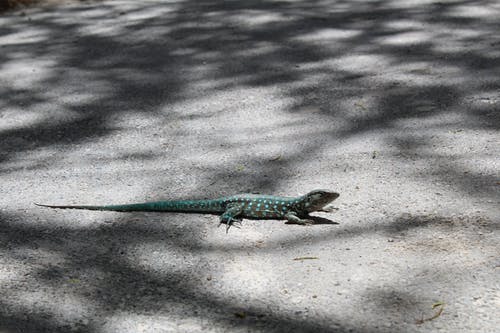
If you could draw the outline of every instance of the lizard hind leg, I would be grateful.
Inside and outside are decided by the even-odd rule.
[[[299,217],[294,213],[293,212],[289,212],[289,213],[285,215],[286,220],[287,220],[286,224],[293,224],[306,225],[310,225],[314,224],[314,220],[310,219],[303,219]]]
[[[226,224],[226,234],[232,225],[233,226],[237,228],[241,228],[242,222],[242,220],[241,219],[237,219],[231,218],[226,220],[221,217],[219,225]]]
[[[220,217],[220,222],[219,226],[222,224],[226,224],[226,233],[228,233],[229,228],[233,225],[238,228],[240,227],[234,224],[237,223],[241,226],[242,220],[237,218],[235,218],[243,212],[243,206],[241,205],[230,205],[226,210]]]

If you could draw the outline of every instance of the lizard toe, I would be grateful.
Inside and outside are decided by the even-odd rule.
[[[226,232],[227,234],[231,226],[233,226],[237,228],[241,228],[242,222],[242,220],[240,219],[236,219],[231,217],[227,217],[221,216],[219,226],[222,224],[226,224]]]
[[[301,225],[308,226],[315,224],[315,221],[311,219],[307,219],[302,221],[305,222]]]

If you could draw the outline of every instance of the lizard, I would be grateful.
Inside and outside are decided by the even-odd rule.
[[[176,212],[187,213],[220,214],[220,224],[226,224],[226,233],[234,223],[241,223],[241,218],[256,219],[277,219],[286,220],[288,224],[295,224],[306,225],[314,223],[309,213],[314,212],[330,212],[336,208],[326,207],[340,196],[337,192],[317,189],[301,196],[293,197],[253,194],[242,194],[207,200],[175,200],[113,205],[50,205],[34,203],[38,206],[59,209],[72,209],[125,212],[141,211],[146,212]]]

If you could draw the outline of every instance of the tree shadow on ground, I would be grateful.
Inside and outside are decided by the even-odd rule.
[[[26,127],[20,127],[0,132],[1,151],[4,159],[15,153],[56,145],[71,145],[84,140],[96,139],[113,131],[112,120],[127,112],[156,113],[163,105],[190,98],[190,87],[204,81],[214,82],[202,94],[209,94],[236,86],[245,87],[283,85],[285,93],[295,98],[292,112],[319,102],[319,110],[332,116],[332,122],[342,118],[329,101],[332,87],[357,88],[351,96],[363,97],[362,88],[380,91],[380,99],[373,113],[349,119],[343,129],[332,133],[333,139],[356,135],[372,130],[389,128],[398,120],[416,117],[423,119],[448,112],[456,112],[457,104],[465,97],[474,98],[474,92],[493,91],[500,69],[498,58],[493,56],[498,38],[498,22],[461,15],[461,11],[472,5],[469,1],[462,1],[414,6],[398,5],[389,1],[379,1],[364,3],[310,1],[306,2],[266,2],[254,1],[219,3],[210,1],[171,3],[153,2],[130,8],[98,3],[69,7],[56,13],[33,13],[33,20],[17,22],[3,31],[4,37],[21,29],[39,29],[34,42],[29,39],[2,46],[2,63],[18,60],[20,50],[26,52],[25,58],[46,59],[57,54],[39,85],[21,87],[2,85],[2,107],[35,108],[42,103],[52,103],[66,110],[74,117],[49,118]],[[465,126],[497,129],[500,123],[496,104],[486,110],[466,108],[471,121]],[[57,94],[69,74],[75,95],[85,93],[96,96],[90,102],[59,103]],[[457,32],[453,35],[457,24],[483,32],[480,36]],[[445,37],[459,47],[441,50],[438,45]],[[425,24],[433,26],[437,20],[444,30],[439,32],[416,26]],[[449,67],[452,73],[437,73],[433,66]],[[384,67],[398,75],[392,78],[378,72]],[[473,78],[479,74],[484,76],[481,84],[492,88],[479,87]],[[72,17],[85,12],[85,18],[80,22]],[[306,82],[297,89],[293,88],[294,82]],[[56,94],[48,94],[45,87],[50,87]],[[483,0],[480,5],[488,7],[491,3]],[[313,100],[307,97],[307,92],[314,92]],[[308,86],[309,78],[319,78]],[[95,31],[85,30],[88,25],[94,27]],[[460,85],[453,82],[461,77]]]
[[[277,87],[294,101],[289,109],[291,118],[312,108],[331,118],[331,141],[317,143],[312,132],[303,147],[278,163],[265,163],[262,174],[273,176],[256,183],[253,188],[274,190],[272,179],[291,163],[310,158],[326,145],[375,131],[391,140],[391,130],[397,129],[401,121],[434,119],[449,113],[461,114],[460,125],[462,129],[498,130],[499,119],[497,86],[500,64],[496,55],[498,21],[463,14],[470,5],[474,8],[480,4],[462,1],[413,6],[384,1],[362,3],[309,1],[305,2],[267,2],[253,1],[221,3],[208,1],[175,3],[152,2],[135,6],[121,6],[106,2],[68,6],[56,12],[33,11],[28,21],[9,16],[4,19],[15,22],[4,27],[1,35],[6,36],[28,29],[27,37],[2,45],[1,62],[7,64],[7,77],[17,84],[0,86],[2,108],[35,113],[49,103],[62,111],[55,114],[44,111],[37,122],[0,130],[0,160],[7,161],[19,154],[54,147],[64,151],[78,144],[97,140],[113,134],[117,129],[114,121],[130,113],[145,113],[158,116],[166,125],[183,116],[163,112],[164,106],[220,92],[236,87]],[[14,79],[17,63],[37,59],[31,66],[34,72],[42,71],[43,75],[26,73],[26,82]],[[232,181],[234,173],[219,165],[216,177]],[[359,107],[367,112],[350,112],[348,108],[360,105],[365,96],[373,100],[369,105]],[[72,100],[65,99],[68,83],[71,87]],[[204,115],[209,121],[219,110],[213,110]],[[424,123],[405,135],[409,135],[428,126]],[[490,103],[476,103],[482,98],[489,98]],[[259,144],[259,136],[247,144]],[[484,0],[481,5],[487,7],[492,3]],[[214,138],[213,147],[222,143]],[[242,182],[234,180],[232,188]]]
[[[271,309],[265,306],[256,306],[230,296],[217,296],[205,279],[208,274],[203,255],[215,250],[229,255],[242,254],[251,248],[227,246],[221,249],[208,248],[196,241],[199,228],[153,223],[149,221],[123,219],[111,224],[84,227],[66,226],[64,221],[55,221],[50,224],[38,224],[23,217],[3,214],[1,218],[0,246],[6,267],[16,266],[16,288],[1,291],[3,295],[0,327],[9,331],[52,332],[63,332],[69,329],[84,332],[97,332],[103,329],[103,319],[121,313],[127,313],[142,316],[177,316],[179,311],[189,317],[205,318],[213,328],[217,326],[281,332],[285,331],[364,332],[385,332],[384,328],[367,325],[357,327],[338,318],[330,318],[317,322],[291,314],[285,309]],[[383,233],[396,238],[407,232],[405,238],[412,239],[411,231],[418,228],[446,231],[449,235],[462,224],[469,224],[474,228],[485,231],[499,226],[485,220],[481,225],[468,220],[460,221],[453,218],[416,216],[397,219],[384,224],[380,223],[368,228],[345,227],[340,231],[333,229],[314,241],[327,243],[333,239],[356,238]],[[380,312],[394,313],[398,305],[405,304],[404,312],[396,312],[395,316],[412,321],[422,300],[413,299],[408,295],[393,296],[396,291],[384,290],[370,290]],[[180,267],[170,265],[168,269],[159,271],[130,260],[134,248],[160,242],[166,245],[159,250],[148,254],[165,257],[165,262],[181,263]],[[284,244],[299,246],[305,240],[298,237],[284,240],[274,239],[271,245],[259,251],[272,253],[281,250]],[[61,314],[71,310],[73,320],[61,319]],[[58,301],[43,298],[55,294],[60,296]],[[26,305],[18,306],[20,298],[26,298]],[[470,239],[470,244],[475,243],[477,239]],[[188,254],[192,257],[179,260]]]
[[[117,131],[116,120],[131,114],[156,115],[166,125],[187,115],[164,112],[165,107],[237,88],[248,89],[256,88],[277,89],[292,102],[288,109],[291,120],[315,109],[329,126],[330,141],[316,141],[314,132],[298,137],[284,137],[291,142],[304,142],[302,148],[277,161],[260,162],[251,187],[266,190],[276,189],[284,171],[303,159],[314,159],[322,147],[376,131],[387,134],[385,138],[396,145],[402,155],[423,148],[432,150],[429,136],[415,140],[414,134],[428,128],[428,122],[453,112],[461,117],[454,126],[469,130],[498,131],[500,126],[499,93],[500,59],[498,55],[500,21],[492,9],[492,16],[467,11],[471,8],[492,8],[492,1],[459,1],[421,5],[400,4],[393,1],[382,0],[369,2],[279,1],[217,1],[151,2],[129,5],[106,2],[73,5],[54,11],[32,9],[24,19],[14,13],[4,14],[0,30],[0,74],[0,117],[6,120],[13,112],[37,114],[33,121],[0,128],[0,165],[42,149],[57,149],[63,153],[52,158],[60,159],[77,145],[100,140]],[[202,249],[184,229],[148,229],[140,225],[111,226],[93,230],[75,230],[60,228],[35,228],[30,224],[19,223],[24,217],[3,216],[1,221],[12,221],[2,229],[4,251],[35,246],[63,256],[66,261],[58,266],[43,265],[26,277],[25,283],[34,288],[68,283],[68,276],[88,278],[86,270],[101,272],[105,278],[95,281],[95,290],[75,290],[79,297],[88,300],[102,316],[120,309],[142,313],[156,312],[156,308],[137,309],[133,298],[150,297],[152,306],[162,302],[205,317],[215,316],[218,321],[250,329],[264,325],[275,331],[317,331],[348,332],[351,328],[332,318],[335,328],[260,308],[248,309],[246,319],[233,316],[242,308],[242,302],[214,299],[212,294],[199,294],[190,269],[159,276],[130,265],[120,254],[123,243],[131,244],[139,237],[146,242],[169,242],[188,250]],[[4,305],[0,321],[6,330],[45,331],[68,331],[46,311],[37,311],[33,305],[14,312]],[[450,164],[434,173],[437,178],[461,175],[455,189],[473,197],[495,177],[472,172],[465,175],[459,166]],[[249,173],[235,174],[222,163],[209,169],[213,179],[221,179],[233,189],[248,182]],[[389,233],[428,226],[429,220],[416,220],[412,223],[395,222],[386,228]],[[388,132],[410,119],[420,122],[412,130],[394,137]],[[346,230],[325,235],[323,240],[383,230],[370,229]],[[211,122],[222,109],[216,106],[205,114],[189,116]],[[231,152],[242,148],[214,137],[210,144],[214,146],[225,144]],[[76,330],[94,332],[100,327],[75,321]],[[248,137],[248,145],[265,144],[265,137]],[[498,197],[498,192],[491,188],[484,194],[495,201]],[[289,124],[269,126],[269,132]],[[147,153],[138,153],[138,158],[153,158]],[[250,165],[257,164],[250,155],[246,160]],[[179,133],[177,139],[181,140],[190,133]],[[199,188],[210,188],[208,181]],[[220,125],[214,122],[215,133]]]

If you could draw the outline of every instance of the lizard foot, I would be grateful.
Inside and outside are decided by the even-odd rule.
[[[220,218],[220,222],[218,226],[220,227],[220,225],[225,224],[226,224],[226,232],[227,234],[231,226],[233,226],[237,228],[241,228],[242,222],[242,220],[240,219],[231,218],[231,217],[226,219],[222,217]]]

